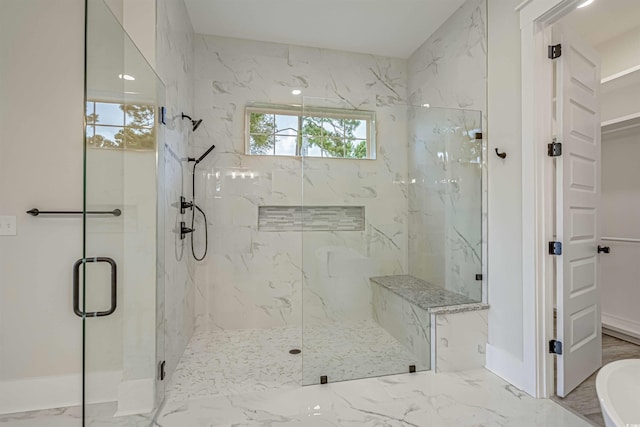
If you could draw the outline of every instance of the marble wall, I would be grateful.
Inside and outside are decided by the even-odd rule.
[[[195,40],[195,115],[205,120],[194,136],[192,154],[198,156],[212,144],[216,145],[214,152],[198,166],[196,201],[207,213],[209,251],[206,260],[197,268],[196,325],[202,329],[229,329],[299,325],[302,319],[303,285],[304,290],[305,322],[371,317],[371,293],[367,277],[378,274],[401,274],[407,270],[407,198],[405,181],[407,173],[406,101],[407,63],[403,60],[328,50],[198,35]],[[336,99],[344,107],[375,111],[377,116],[377,160],[357,160],[309,158],[303,160],[290,157],[260,157],[244,155],[244,106],[253,102],[318,105],[328,99]],[[365,231],[258,232],[258,206],[304,205],[365,206]],[[202,253],[202,219],[197,222],[196,251]],[[291,94],[293,88],[303,89],[304,100]],[[353,264],[346,264],[338,260],[350,260]]]
[[[482,255],[486,250],[486,208],[482,205],[486,197],[485,145],[473,139],[475,132],[482,132],[486,107],[486,0],[469,0],[438,29],[408,60],[408,87],[410,103],[414,105],[429,105],[432,111],[417,108],[410,124],[409,196],[409,274],[446,287],[451,290],[479,300],[483,297],[481,282],[475,280],[475,275],[485,272]],[[433,107],[447,107],[435,111]]]
[[[371,281],[373,296],[373,319],[399,342],[410,351],[415,358],[417,371],[431,369],[431,316],[429,312],[386,288]]]
[[[161,175],[161,186],[164,185],[164,208],[160,214],[165,225],[163,246],[164,259],[159,259],[159,269],[164,272],[165,293],[164,302],[158,309],[164,310],[164,325],[159,326],[164,330],[164,348],[167,375],[169,379],[193,333],[194,327],[194,283],[193,279],[194,263],[189,253],[188,240],[181,240],[177,232],[180,221],[187,221],[186,216],[182,216],[176,205],[181,195],[189,191],[190,176],[186,163],[190,126],[180,118],[182,112],[189,114],[192,110],[193,91],[192,86],[193,60],[193,30],[183,1],[157,0],[157,62],[156,71],[165,85],[167,116],[167,124],[160,130],[164,132],[165,144],[163,151],[164,164],[160,167]]]
[[[432,369],[436,372],[457,372],[484,367],[486,359],[486,347],[488,336],[488,306],[476,310],[453,312],[444,311],[432,314]]]

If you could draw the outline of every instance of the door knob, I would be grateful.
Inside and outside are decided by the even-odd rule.
[[[609,254],[610,252],[610,247],[606,246],[602,247],[603,246],[598,245],[597,249],[598,253],[604,252],[602,253]]]

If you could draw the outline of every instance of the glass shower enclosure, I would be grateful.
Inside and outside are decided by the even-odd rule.
[[[164,146],[160,124],[164,93],[164,86],[103,0],[87,0],[86,14],[84,180],[83,231],[83,256],[76,264],[74,297],[78,298],[76,314],[83,320],[83,400],[85,421],[102,416],[100,407],[92,404],[107,400],[117,402],[115,416],[150,414],[163,397],[163,383],[160,379],[160,364],[164,357],[164,332],[162,327],[164,288],[164,272],[159,270],[162,266],[163,230],[163,206],[161,182]]]
[[[482,300],[482,282],[477,278],[482,272],[482,189],[483,163],[481,112],[399,104],[375,106],[369,111],[355,107],[342,100],[305,97],[302,108],[302,289],[303,385],[412,372],[431,369],[431,317],[428,309],[437,306],[476,302]]]
[[[58,2],[3,2],[0,45],[2,56],[2,112],[0,154],[0,424],[73,427],[117,422],[150,424],[154,410],[164,397],[163,383],[158,380],[158,363],[164,359],[163,301],[164,285],[162,241],[164,228],[162,190],[163,138],[158,111],[164,96],[163,85],[103,0],[86,0],[85,8],[63,7],[66,16],[57,10]],[[42,24],[41,32],[32,30],[34,21]]]

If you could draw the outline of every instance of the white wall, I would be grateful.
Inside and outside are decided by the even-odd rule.
[[[535,337],[523,337],[523,292],[522,269],[522,201],[521,116],[520,37],[519,16],[514,10],[520,0],[490,0],[488,8],[488,98],[489,184],[489,235],[488,272],[489,331],[487,353],[487,367],[522,388],[523,353],[524,341]],[[507,153],[507,158],[503,161],[495,155],[494,148]]]
[[[103,0],[107,5],[126,31],[131,39],[150,65],[156,66],[156,0]]]
[[[0,215],[16,215],[19,234],[0,238],[0,413],[76,405],[81,402],[82,322],[72,310],[72,265],[83,256],[82,216],[53,217],[49,216],[32,217],[25,214],[26,210],[36,207],[42,210],[81,210],[83,197],[84,2],[76,0],[23,2],[17,0],[4,2],[1,16],[0,109]],[[92,149],[87,152],[88,207],[108,208],[121,207],[125,213],[120,217],[88,217],[86,256],[110,256],[118,263],[118,310],[110,317],[87,320],[87,402],[112,401],[127,389],[126,385],[143,381],[145,386],[127,399],[128,410],[145,412],[151,409],[155,359],[155,154]],[[89,282],[93,287],[89,302],[96,309],[105,309],[109,302],[109,271],[102,265],[88,264]],[[101,20],[99,24],[115,29],[118,57],[108,58],[116,67],[136,58],[128,55],[117,24]],[[95,83],[96,69],[90,68],[91,84]],[[146,405],[135,407],[142,400]]]
[[[602,135],[602,236],[640,239],[640,169],[637,162],[640,157],[640,127]],[[640,265],[637,261],[640,256],[640,246],[636,243],[626,243],[605,241],[604,244],[611,247],[611,255],[601,256],[602,280],[602,308],[603,324],[619,329],[626,333],[640,337],[640,311],[637,307],[637,303],[640,299],[640,287],[637,282],[640,275]]]
[[[26,409],[22,407],[4,407],[10,402],[17,405],[30,397],[25,395],[15,400],[8,400],[21,390],[9,381],[51,376],[77,378],[81,368],[81,321],[72,311],[72,266],[77,259],[82,257],[82,218],[35,218],[24,214],[29,208],[60,209],[82,208],[83,78],[83,44],[84,9],[82,0],[55,1],[3,1],[0,17],[0,187],[0,215],[12,215],[17,217],[17,236],[0,236],[0,403],[0,412]],[[59,402],[54,382],[45,385],[49,392],[40,405]],[[80,399],[79,383],[75,383],[75,398]]]
[[[639,65],[640,63],[640,26],[594,47],[602,54],[602,77],[606,77]]]

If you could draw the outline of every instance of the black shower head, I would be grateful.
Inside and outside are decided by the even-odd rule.
[[[198,120],[194,120],[189,116],[183,113],[182,114],[182,119],[186,119],[185,118],[191,121],[192,123],[192,130],[194,131],[199,127],[202,122],[202,119]]]

